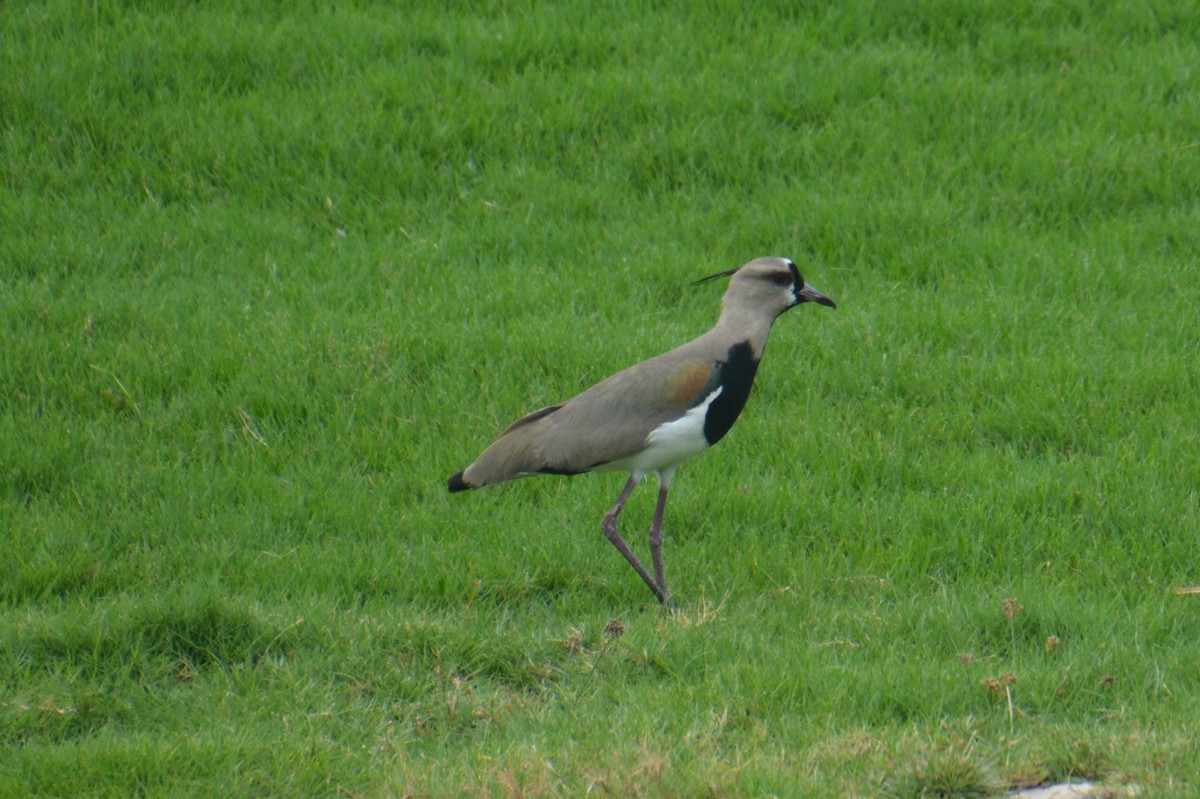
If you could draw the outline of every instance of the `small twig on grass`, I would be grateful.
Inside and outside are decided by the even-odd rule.
[[[125,399],[139,416],[141,413],[140,408],[126,387],[115,372],[100,367],[93,364],[89,364],[90,368],[111,378],[116,384],[122,393]]]
[[[816,645],[821,648],[834,647],[842,647],[854,649],[859,647],[859,645],[851,641],[840,639],[834,639]]]
[[[1004,686],[1005,695],[1006,695],[1009,726],[1009,733],[1011,737],[1014,733],[1015,729],[1014,720],[1014,711],[1011,688],[1011,682],[1005,681]]]
[[[262,659],[266,659],[272,647],[276,645],[285,634],[302,624],[304,621],[304,617],[299,617],[296,621],[278,632],[278,633],[268,644],[264,649],[262,655]]]
[[[243,433],[256,441],[265,448],[270,449],[269,445],[259,430],[252,416],[239,406],[235,409],[242,424],[243,428]]]

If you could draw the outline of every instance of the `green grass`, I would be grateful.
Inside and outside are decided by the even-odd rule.
[[[318,5],[51,2],[0,5],[0,549],[0,796],[985,796],[1007,787],[1075,777],[1141,785],[1143,797],[1188,795],[1200,785],[1200,604],[1175,590],[1200,584],[1200,271],[1200,20],[1184,2],[962,2],[712,5],[686,13],[622,4]],[[840,309],[803,308],[779,320],[747,412],[724,444],[681,468],[667,513],[666,565],[682,613],[667,618],[598,530],[623,477],[546,478],[451,498],[443,484],[512,419],[703,331],[715,317],[720,289],[688,282],[764,254],[790,255]],[[630,540],[641,546],[655,492],[643,487],[622,517]]]

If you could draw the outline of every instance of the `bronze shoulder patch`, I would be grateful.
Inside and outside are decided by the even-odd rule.
[[[714,370],[712,365],[703,362],[691,361],[678,365],[668,380],[668,389],[666,393],[672,405],[677,406],[687,405],[697,400],[712,377]]]

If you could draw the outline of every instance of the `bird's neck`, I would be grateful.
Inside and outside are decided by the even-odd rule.
[[[749,342],[756,360],[762,356],[774,319],[760,314],[741,313],[735,308],[725,308],[713,330],[722,340],[734,342]]]

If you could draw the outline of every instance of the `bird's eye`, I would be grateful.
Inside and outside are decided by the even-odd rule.
[[[770,278],[771,282],[778,286],[782,287],[789,286],[793,283],[793,279],[791,275],[787,273],[773,273]]]

